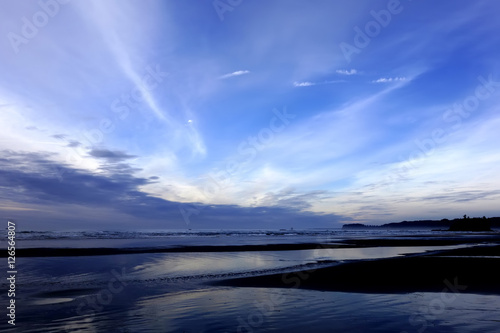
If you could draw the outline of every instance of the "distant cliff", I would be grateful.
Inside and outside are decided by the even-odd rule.
[[[383,230],[394,229],[399,230],[403,229],[424,230],[439,230],[462,231],[484,231],[492,229],[500,229],[500,217],[493,217],[489,218],[467,218],[448,220],[449,219],[435,220],[424,220],[410,221],[394,222],[381,225],[367,225],[358,223],[350,224],[344,224],[342,228],[344,230],[367,230],[378,229]]]

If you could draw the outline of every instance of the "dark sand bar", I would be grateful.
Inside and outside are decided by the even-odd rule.
[[[153,247],[147,247],[143,248],[139,247],[125,248],[34,248],[18,249],[16,254],[20,257],[55,257],[78,256],[120,255],[123,254],[162,253],[202,252],[235,252],[258,251],[279,251],[302,250],[321,248],[349,248],[353,246],[346,244],[328,244],[304,243],[302,244],[280,244],[258,245],[232,245],[210,246],[206,245],[200,246]],[[6,252],[2,252],[2,256],[6,258]]]
[[[421,255],[373,260],[364,260],[341,263],[331,267],[280,274],[231,279],[217,282],[217,284],[232,286],[249,287],[300,288],[327,291],[360,292],[365,293],[399,293],[422,292],[454,292],[500,294],[500,246],[481,246],[430,253]]]

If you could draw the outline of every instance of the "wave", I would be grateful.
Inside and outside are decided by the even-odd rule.
[[[429,231],[405,231],[371,230],[349,231],[338,229],[306,230],[285,230],[280,230],[164,230],[120,231],[16,231],[16,237],[21,240],[59,240],[82,239],[148,239],[161,238],[204,237],[270,237],[285,236],[289,237],[300,236],[310,236],[349,235],[367,235],[410,234],[429,233]]]

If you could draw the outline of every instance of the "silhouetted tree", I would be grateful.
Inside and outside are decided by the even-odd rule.
[[[491,223],[487,218],[483,216],[483,218],[477,217],[470,218],[470,216],[464,215],[463,219],[455,219],[448,230],[453,231],[491,231]]]

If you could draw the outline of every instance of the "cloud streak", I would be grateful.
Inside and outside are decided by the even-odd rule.
[[[298,82],[297,81],[293,83],[294,87],[307,87],[316,85],[316,83],[310,82],[308,81]]]
[[[106,160],[109,162],[119,162],[123,161],[127,159],[135,158],[136,156],[126,154],[125,152],[106,150],[108,149],[92,149],[89,153],[89,155],[97,158],[101,158]]]
[[[404,77],[383,77],[372,81],[372,83],[386,83],[393,82],[404,81],[407,79]]]
[[[306,87],[319,85],[334,84],[338,83],[347,82],[344,80],[326,80],[328,81],[315,82],[305,81],[299,82],[301,81],[295,81],[293,84],[294,87]]]
[[[240,70],[225,74],[219,77],[219,79],[226,79],[234,77],[243,75],[250,74],[250,71],[246,70]]]
[[[338,74],[345,75],[349,75],[347,76],[358,74],[358,71],[355,69],[345,70],[347,69],[343,69],[339,70],[336,70],[336,73]]]

